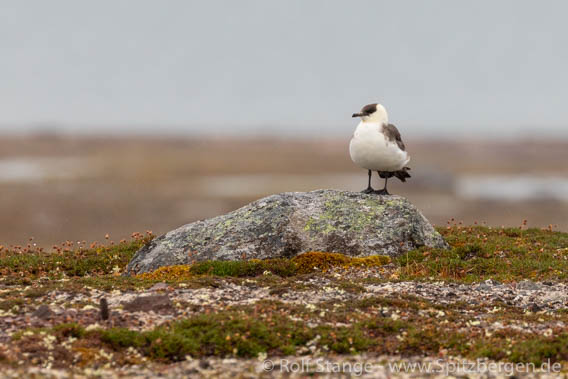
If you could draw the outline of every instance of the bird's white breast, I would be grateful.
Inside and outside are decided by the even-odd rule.
[[[408,163],[410,159],[407,153],[399,148],[397,144],[393,141],[389,141],[382,132],[382,124],[366,122],[361,122],[357,127],[349,145],[350,156],[354,163],[363,168],[375,171],[397,171],[401,169]]]

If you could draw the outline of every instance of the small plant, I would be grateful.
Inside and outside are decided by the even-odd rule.
[[[476,282],[492,279],[503,281],[516,281],[529,278],[535,280],[568,280],[568,260],[564,258],[564,250],[568,244],[568,234],[544,229],[526,229],[514,228],[493,228],[478,226],[463,227],[458,225],[439,230],[452,248],[448,250],[421,248],[407,253],[396,260],[399,270],[399,278],[405,280],[423,279],[448,280],[470,282]]]
[[[116,274],[124,269],[136,251],[152,239],[153,235],[149,233],[145,235],[134,233],[131,241],[123,241],[117,244],[112,243],[106,246],[95,243],[88,248],[84,242],[79,242],[75,245],[68,240],[60,246],[54,246],[52,251],[48,252],[40,248],[36,249],[30,245],[25,248],[17,246],[0,251],[0,275],[5,276],[14,276],[30,278],[35,278],[45,276],[52,278],[71,277],[82,277],[96,275]]]

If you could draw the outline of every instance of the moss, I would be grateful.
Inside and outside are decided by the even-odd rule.
[[[101,340],[105,343],[111,346],[113,349],[118,350],[122,348],[126,348],[131,347],[138,348],[148,343],[148,342],[142,333],[124,328],[113,328],[102,332],[101,336]]]
[[[269,259],[267,260],[220,261],[208,261],[198,262],[191,265],[182,265],[162,267],[150,273],[137,274],[137,278],[149,280],[168,280],[179,281],[188,280],[200,275],[212,275],[224,277],[252,277],[264,274],[266,272],[284,277],[296,274],[296,267],[294,263],[287,259]]]
[[[191,278],[192,276],[189,265],[177,265],[175,266],[167,266],[161,267],[156,270],[152,272],[144,273],[137,275],[136,274],[136,278],[147,280],[163,281],[168,280],[186,280]]]
[[[313,346],[316,350],[344,354],[363,352],[382,354],[399,354],[404,356],[425,355],[433,356],[445,350],[449,354],[474,359],[480,357],[517,362],[531,362],[538,364],[549,359],[553,362],[564,361],[568,358],[568,334],[562,333],[555,336],[546,337],[530,332],[504,328],[488,337],[476,330],[463,329],[473,312],[478,315],[484,310],[462,304],[455,314],[446,309],[442,318],[437,311],[432,313],[433,304],[419,298],[394,294],[390,298],[376,297],[344,303],[342,307],[320,304],[316,308],[270,300],[259,301],[253,305],[240,305],[168,323],[147,331],[138,331],[121,328],[102,329],[87,332],[78,324],[64,324],[51,329],[28,330],[33,334],[20,332],[13,335],[12,343],[19,347],[41,344],[42,339],[48,334],[56,337],[58,342],[68,341],[70,336],[78,339],[70,347],[74,352],[85,352],[85,361],[96,362],[91,349],[113,350],[118,361],[129,348],[133,348],[147,358],[162,362],[181,361],[188,355],[196,358],[209,356],[224,357],[232,356],[255,357],[260,353],[271,355],[297,354],[302,349]],[[510,313],[510,320],[516,319],[518,314]],[[563,314],[559,320],[565,321],[567,317]]]
[[[514,362],[532,362],[539,365],[549,359],[553,361],[568,361],[568,334],[564,333],[551,338],[541,337],[532,338],[514,345],[508,360]]]
[[[221,312],[214,315],[202,315],[173,323],[165,327],[159,327],[149,332],[139,332],[118,328],[102,331],[101,340],[116,349],[135,347],[153,359],[171,361],[183,360],[188,355],[195,357],[210,356],[226,356],[255,357],[261,352],[280,353],[293,353],[300,346],[304,346],[319,335],[322,342],[327,344],[334,351],[340,353],[348,352],[353,348],[363,350],[372,342],[363,336],[362,331],[344,328],[334,328],[323,326],[308,328],[301,322],[293,321],[286,317],[276,314],[267,321],[246,314],[234,312]]]
[[[253,277],[268,272],[284,277],[294,275],[296,271],[295,263],[287,259],[276,259],[258,260],[254,259],[245,261],[206,261],[193,264],[190,268],[191,273],[198,275],[204,274],[221,276],[244,277]]]
[[[48,329],[32,328],[26,328],[26,329],[15,331],[11,336],[11,340],[14,341],[18,341],[22,339],[28,334],[34,334],[39,333],[42,331],[48,331]]]
[[[142,280],[161,281],[185,281],[200,275],[213,275],[223,277],[253,277],[268,274],[286,277],[318,271],[326,271],[334,267],[351,268],[370,268],[382,266],[390,262],[390,258],[385,256],[351,257],[336,253],[314,252],[308,252],[289,259],[278,259],[230,261],[209,261],[197,262],[191,265],[166,266],[149,273],[140,274],[135,277]]]
[[[549,360],[552,362],[564,362],[568,360],[568,334],[563,333],[553,337],[535,336],[506,336],[509,338],[493,339],[489,341],[478,340],[473,343],[469,354],[473,357],[486,357],[496,360],[506,360],[512,362],[529,362],[538,366]]]
[[[527,314],[524,310],[496,303],[500,310],[488,314],[486,305],[473,306],[465,303],[435,304],[418,297],[394,293],[386,297],[368,295],[364,298],[314,304],[309,306],[271,301],[259,301],[252,305],[233,306],[170,323],[143,332],[119,328],[87,332],[78,324],[65,324],[49,329],[30,329],[12,334],[10,364],[27,359],[27,355],[18,355],[18,360],[13,360],[12,351],[28,354],[45,348],[42,341],[46,334],[55,336],[59,344],[77,338],[70,349],[80,355],[82,364],[101,364],[96,352],[114,350],[116,362],[120,362],[130,346],[150,359],[167,362],[184,359],[185,355],[254,357],[260,352],[275,355],[296,354],[309,344],[319,350],[345,354],[359,351],[377,354],[435,355],[441,352],[471,358],[484,357],[515,362],[568,361],[568,334],[557,325],[568,324],[568,312],[564,309],[554,312]],[[42,296],[53,290],[84,293],[95,287],[106,290],[146,288],[161,280],[175,285],[184,282],[184,287],[217,287],[232,283],[254,287],[268,287],[274,295],[313,287],[322,274],[335,268],[366,269],[379,267],[390,261],[386,256],[353,258],[340,254],[309,252],[290,259],[225,262],[199,262],[189,266],[164,267],[152,273],[134,277],[117,276],[109,271],[116,261],[121,261],[121,244],[107,251],[95,249],[65,256],[70,260],[66,267],[78,266],[83,257],[110,254],[119,255],[118,259],[108,255],[101,261],[91,261],[82,277],[64,281],[36,279],[38,275],[46,275],[45,270],[36,265],[37,273],[26,277],[31,271],[24,270],[18,280],[14,267],[2,267],[2,286],[24,278],[29,288],[6,288],[0,295],[0,309],[8,310]],[[447,251],[421,248],[394,259],[394,264],[380,270],[406,280],[448,280],[465,282],[480,281],[490,278],[502,281],[523,279],[564,281],[568,279],[568,234],[532,229],[526,230],[454,226],[440,230],[453,248]],[[364,291],[364,285],[386,280],[382,278],[340,277],[324,275],[330,286],[355,293]],[[512,326],[529,323],[532,327],[522,332],[510,327],[486,336],[481,328],[496,321]],[[543,325],[553,329],[553,336],[546,337],[530,331],[541,330]],[[34,265],[46,258],[40,252],[29,252],[38,257],[30,260]],[[183,304],[179,307],[195,313],[204,309]],[[19,254],[3,252],[0,258],[8,261]],[[481,321],[480,327],[464,328],[472,320]],[[47,362],[47,356],[33,353],[43,362]],[[62,356],[69,365],[75,358]]]
[[[350,327],[334,327],[327,325],[308,327],[304,322],[294,320],[278,312],[272,312],[268,318],[259,318],[252,308],[245,311],[236,310],[222,311],[212,315],[200,315],[161,326],[149,331],[137,331],[121,328],[85,332],[83,328],[75,324],[65,324],[50,330],[42,330],[41,333],[55,335],[60,340],[70,337],[79,338],[75,351],[81,350],[81,339],[99,340],[102,348],[107,347],[119,352],[132,347],[151,359],[166,362],[185,360],[188,355],[194,357],[221,356],[257,357],[259,353],[267,353],[273,355],[296,354],[298,347],[314,346],[320,349],[324,347],[336,353],[352,353],[366,350],[378,344],[368,334],[364,324],[356,324]],[[36,338],[38,331],[31,336],[22,333],[18,336],[23,344],[22,338]],[[266,303],[263,314],[275,305]]]
[[[137,238],[129,242],[125,241],[115,245],[73,250],[67,247],[50,252],[40,250],[36,251],[2,250],[0,254],[0,273],[4,276],[25,276],[29,279],[44,276],[51,278],[60,278],[64,276],[77,277],[84,277],[90,275],[117,274],[124,269],[137,250],[150,241],[151,237]]]
[[[297,256],[292,259],[296,265],[298,273],[307,273],[312,272],[315,270],[327,271],[334,267],[340,267],[347,268],[360,267],[367,268],[384,266],[386,264],[390,262],[390,258],[386,256],[353,257],[349,257],[342,254],[335,253],[315,252],[308,252]]]
[[[74,323],[66,323],[62,324],[56,325],[53,329],[58,336],[68,338],[68,337],[79,338],[83,337],[86,333],[84,328],[78,324]]]
[[[512,228],[463,227],[450,227],[438,229],[452,248],[448,250],[423,248],[408,252],[395,260],[399,268],[397,275],[402,280],[426,279],[476,282],[492,279],[503,281],[516,281],[524,279],[539,280],[568,280],[568,250],[565,249],[568,244],[568,234],[546,230],[530,229],[521,232]]]

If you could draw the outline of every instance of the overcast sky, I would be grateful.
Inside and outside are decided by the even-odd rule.
[[[58,126],[68,130],[87,132],[136,130],[194,133],[268,133],[351,134],[355,122],[349,116],[366,103],[378,101],[386,106],[391,121],[407,133],[434,134],[445,132],[468,134],[478,130],[507,136],[538,131],[542,133],[565,133],[568,128],[568,1],[333,1],[327,0],[235,1],[49,0],[0,0],[0,132]]]

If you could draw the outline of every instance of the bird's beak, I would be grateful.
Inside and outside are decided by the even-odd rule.
[[[358,117],[360,117],[364,115],[361,113],[353,113],[352,116],[353,118]]]

